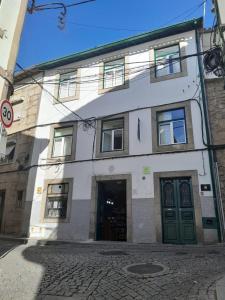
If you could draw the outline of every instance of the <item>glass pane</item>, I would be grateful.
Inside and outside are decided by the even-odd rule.
[[[173,110],[171,111],[172,115],[172,119],[174,120],[179,119],[184,119],[184,109],[182,108],[180,109]]]
[[[175,207],[174,190],[173,184],[169,182],[168,182],[163,185],[163,200],[164,204],[163,202],[164,207]]]
[[[177,73],[181,72],[181,65],[179,60],[175,61],[173,61],[171,65],[171,68],[173,68],[171,72],[169,73]]]
[[[104,133],[103,131],[102,142],[102,152],[108,151],[112,151],[112,131],[105,131]]]
[[[64,148],[63,155],[68,156],[66,155],[71,155],[72,151],[72,136],[67,136],[65,137],[64,138]]]
[[[183,120],[179,121],[174,121],[173,124],[173,135],[175,145],[177,143],[185,143],[186,141],[186,136],[184,122]]]
[[[49,209],[48,212],[48,216],[51,217],[55,217],[55,210],[53,209]]]
[[[123,130],[121,129],[117,130],[114,130],[114,150],[122,150],[123,148]]]
[[[158,121],[167,121],[179,119],[184,119],[184,109],[182,108],[180,109],[178,109],[167,111],[162,112],[158,113]]]
[[[121,70],[117,70],[115,73],[115,83],[116,87],[118,85],[122,85],[124,82],[124,69],[119,69]]]
[[[166,112],[162,112],[158,113],[158,121],[165,121],[172,120],[172,111],[164,111]]]
[[[168,58],[169,56],[178,57],[179,57],[179,45],[174,45],[172,46],[160,49],[155,50],[156,59]]]
[[[62,138],[54,138],[53,152],[52,155],[54,157],[61,156],[62,152],[61,154],[62,150],[61,152],[62,144]]]
[[[159,64],[156,68],[156,77],[164,76],[169,74],[169,65],[165,63],[162,63],[161,61],[160,66]]]
[[[75,75],[74,78],[71,79],[69,85],[69,92],[68,96],[74,96],[76,93],[76,84]]]
[[[104,64],[104,68],[106,72],[106,70],[111,70],[116,68],[120,68],[124,66],[124,58],[122,59],[120,59],[113,61],[108,62]]]
[[[114,72],[112,71],[106,71],[104,77],[104,88],[108,88],[113,86],[114,78]]]
[[[159,144],[162,145],[166,145],[171,144],[171,137],[170,128],[170,124],[160,124],[159,127]]]
[[[59,97],[62,98],[63,98],[75,95],[76,87],[76,83],[75,81],[76,77],[76,73],[75,75],[73,71],[72,73],[63,74],[60,76],[60,80]]]
[[[58,128],[54,130],[54,135],[55,137],[59,137],[67,135],[72,135],[73,133],[73,127],[66,127],[62,128]]]
[[[181,71],[180,68],[180,61],[178,61],[174,59],[179,58],[180,53],[179,52],[179,45],[173,45],[175,46],[168,47],[161,49],[155,50],[156,68],[156,75],[158,76],[162,76],[179,72]]]
[[[123,119],[118,119],[107,121],[103,121],[102,123],[103,127],[102,125],[103,130],[108,129],[114,129],[123,128],[124,119],[122,118]]]
[[[182,182],[179,187],[180,191],[180,206],[182,207],[189,208],[187,207],[192,207],[192,202],[191,195],[190,184],[187,182]]]
[[[64,98],[68,97],[68,91],[69,83],[67,82],[62,82],[64,83],[60,83],[59,94],[59,98]]]

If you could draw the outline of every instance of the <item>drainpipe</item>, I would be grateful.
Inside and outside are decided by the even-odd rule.
[[[219,182],[219,177],[215,172],[216,164],[214,160],[215,154],[213,149],[209,148],[208,148],[210,171],[212,183],[213,194],[215,211],[217,222],[217,228],[218,238],[221,243],[224,239],[224,225],[222,221],[221,215],[219,211],[218,207],[221,207],[218,204],[220,200],[216,189],[216,182]],[[204,79],[204,73],[201,56],[199,55],[197,56],[198,60],[199,72],[200,77],[200,81],[202,96],[202,102],[204,114],[205,126],[207,145],[213,144],[211,142],[211,137],[209,120],[208,111],[208,102],[205,88]],[[199,33],[197,29],[195,29],[195,33],[197,49],[197,53],[201,53],[200,40]]]

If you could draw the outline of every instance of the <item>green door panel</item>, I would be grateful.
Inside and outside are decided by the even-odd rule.
[[[196,239],[195,222],[194,215],[193,198],[192,191],[191,178],[167,178],[165,179],[161,179],[161,197],[162,213],[163,235],[163,243],[189,244],[196,243]]]

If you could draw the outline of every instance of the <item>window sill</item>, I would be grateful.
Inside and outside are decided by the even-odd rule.
[[[183,71],[178,73],[175,73],[167,75],[156,77],[155,74],[155,69],[153,69],[155,68],[151,69],[150,74],[150,82],[153,83],[159,82],[167,80],[174,79],[178,78],[185,77],[188,75],[187,71]]]
[[[129,155],[129,151],[128,150],[125,150],[121,151],[114,151],[104,152],[100,152],[96,153],[96,158],[114,157]]]
[[[7,162],[0,162],[1,167],[2,166],[7,165],[11,165],[15,162],[14,161],[11,161]]]
[[[117,91],[129,88],[129,82],[127,81],[122,85],[116,86],[108,88],[99,88],[98,94],[99,92],[99,94],[103,94],[105,93]]]
[[[64,219],[60,218],[44,218],[42,221],[42,223],[69,223],[69,219],[67,218]]]
[[[161,153],[159,152],[170,152],[183,150],[183,151],[187,150],[191,150],[194,149],[194,145],[190,143],[183,143],[181,144],[162,145],[158,145],[154,147],[153,145],[153,153],[157,152]]]
[[[63,162],[72,160],[72,155],[68,156],[60,157],[48,157],[47,159],[47,163],[48,163],[55,162],[53,163],[58,162]]]

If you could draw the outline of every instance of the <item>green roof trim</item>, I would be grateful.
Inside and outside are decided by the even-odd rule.
[[[137,35],[111,43],[107,44],[84,51],[80,52],[43,63],[35,65],[28,69],[28,72],[41,70],[47,70],[64,65],[83,60],[115,51],[147,42],[157,39],[189,31],[199,28],[203,28],[203,17],[195,19],[173,25]],[[20,73],[16,76],[16,80],[22,79],[19,77],[25,77]]]

